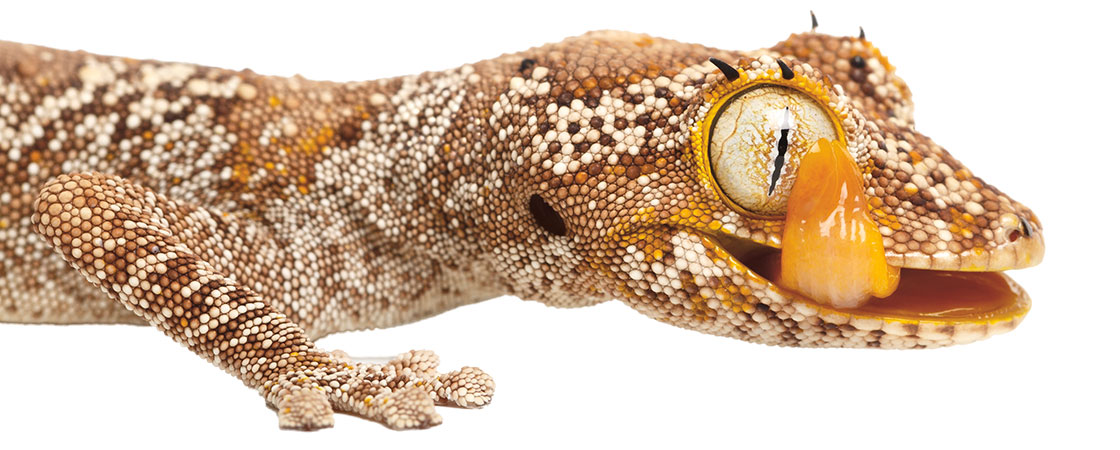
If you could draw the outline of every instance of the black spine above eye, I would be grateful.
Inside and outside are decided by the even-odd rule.
[[[778,59],[777,62],[780,67],[782,79],[790,80],[794,78],[794,73],[790,67],[782,60]]]
[[[739,72],[727,63],[719,59],[714,57],[710,57],[709,61],[719,69],[729,81],[734,81],[740,77]]]
[[[537,60],[530,58],[526,58],[521,61],[519,68],[519,72],[524,72],[531,68],[535,66]]]
[[[551,207],[539,194],[533,194],[529,200],[529,209],[537,224],[550,233],[559,236],[567,236],[567,231],[566,225],[563,219],[556,210]]]

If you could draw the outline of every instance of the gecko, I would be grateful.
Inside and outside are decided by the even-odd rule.
[[[397,326],[490,298],[509,294],[566,309],[617,300],[658,321],[699,332],[770,345],[806,347],[930,348],[975,341],[1016,328],[1030,308],[1030,298],[1002,271],[1037,265],[1043,257],[1042,225],[1031,210],[980,179],[915,127],[910,89],[867,37],[818,34],[814,27],[768,48],[738,52],[620,31],[599,31],[457,68],[373,81],[339,83],[52,49],[0,41],[0,322],[55,324],[144,324],[155,328],[261,393],[284,429],[310,430],[333,426],[333,412],[352,413],[395,429],[425,428],[442,423],[436,406],[475,408],[490,404],[496,386],[491,376],[475,366],[442,373],[436,353],[413,349],[379,365],[315,346],[315,340],[331,333]],[[815,142],[832,142],[858,169],[857,194],[885,263],[901,272],[896,294],[855,306],[835,304],[781,284],[773,261],[790,253],[788,213],[799,207],[795,181]]]

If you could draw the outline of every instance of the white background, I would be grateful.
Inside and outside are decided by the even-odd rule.
[[[900,2],[839,6],[834,3],[682,1],[618,5],[602,1],[431,4],[401,1],[389,6],[310,1],[298,4],[179,1],[126,4],[18,2],[0,5],[0,39],[133,57],[192,62],[270,74],[337,80],[373,79],[455,66],[602,28],[624,29],[724,48],[755,50],[809,28],[808,9],[816,9],[823,33],[855,34],[861,24],[914,90],[918,128],[947,148],[977,174],[1033,208],[1043,221],[1048,251],[1043,265],[1012,274],[1034,297],[1034,309],[1017,331],[979,343],[934,351],[825,350],[773,348],[673,328],[647,319],[617,302],[580,310],[559,310],[512,298],[495,299],[397,329],[342,334],[325,339],[321,345],[363,356],[391,355],[411,348],[432,348],[443,356],[446,368],[477,364],[497,378],[495,403],[481,410],[440,409],[446,423],[426,431],[400,432],[340,414],[335,428],[314,433],[282,432],[260,396],[152,329],[122,326],[0,326],[0,445],[7,448],[52,444],[194,447],[273,446],[327,449],[344,445],[371,448],[461,446],[472,448],[605,446],[714,448],[743,447],[962,448],[1061,445],[1065,448],[1117,447],[1117,319],[1117,162],[1117,10],[1071,1],[990,5],[974,2],[914,6]]]

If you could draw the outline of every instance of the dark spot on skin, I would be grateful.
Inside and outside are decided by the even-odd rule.
[[[345,123],[340,126],[339,131],[339,136],[346,142],[350,142],[355,140],[358,136],[358,128],[354,125],[350,123]]]
[[[861,85],[861,92],[862,92],[869,97],[877,97],[875,90],[875,85],[870,83],[865,83]]]
[[[850,63],[852,67],[861,69],[866,67],[866,62],[862,56],[857,55],[850,58]]]
[[[567,130],[569,134],[575,134],[579,132],[580,131],[580,127],[578,123],[572,123],[568,124]]]
[[[177,112],[169,111],[164,115],[164,121],[167,123],[172,123],[178,120],[186,118],[188,114],[188,111],[184,109]]]
[[[602,166],[598,162],[594,162],[589,166],[588,171],[589,176],[593,177],[599,175],[602,170]]]
[[[850,79],[858,83],[865,83],[867,76],[867,71],[863,69],[855,68],[853,67],[849,75]]]
[[[538,224],[544,229],[553,235],[564,236],[567,234],[567,229],[564,221],[557,211],[550,206],[539,194],[533,194],[529,200],[529,210]]]
[[[561,106],[569,106],[574,97],[570,92],[563,92],[557,99],[557,103]]]

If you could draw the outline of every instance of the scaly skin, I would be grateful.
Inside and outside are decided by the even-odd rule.
[[[913,127],[909,90],[878,51],[863,39],[809,33],[793,36],[771,49],[742,53],[609,30],[441,72],[368,82],[335,84],[186,65],[107,57],[0,42],[0,321],[36,323],[149,323],[262,393],[278,411],[282,427],[309,429],[332,425],[332,411],[349,411],[398,429],[439,424],[434,405],[485,406],[493,395],[493,379],[474,367],[439,375],[434,353],[412,351],[385,365],[362,364],[315,347],[312,340],[333,332],[398,325],[507,293],[569,308],[618,298],[651,317],[680,327],[762,343],[798,346],[931,347],[976,340],[1015,327],[1023,314],[975,322],[879,318],[835,310],[790,294],[750,271],[716,242],[729,240],[781,247],[782,220],[740,212],[723,201],[703,160],[701,126],[714,103],[736,86],[708,61],[709,56],[732,62],[744,82],[761,78],[784,84],[776,57],[789,64],[801,89],[811,92],[835,113],[849,148],[864,171],[874,219],[880,224],[889,263],[903,267],[998,271],[1037,263],[1042,253],[1041,225],[1028,209],[987,185]]]

